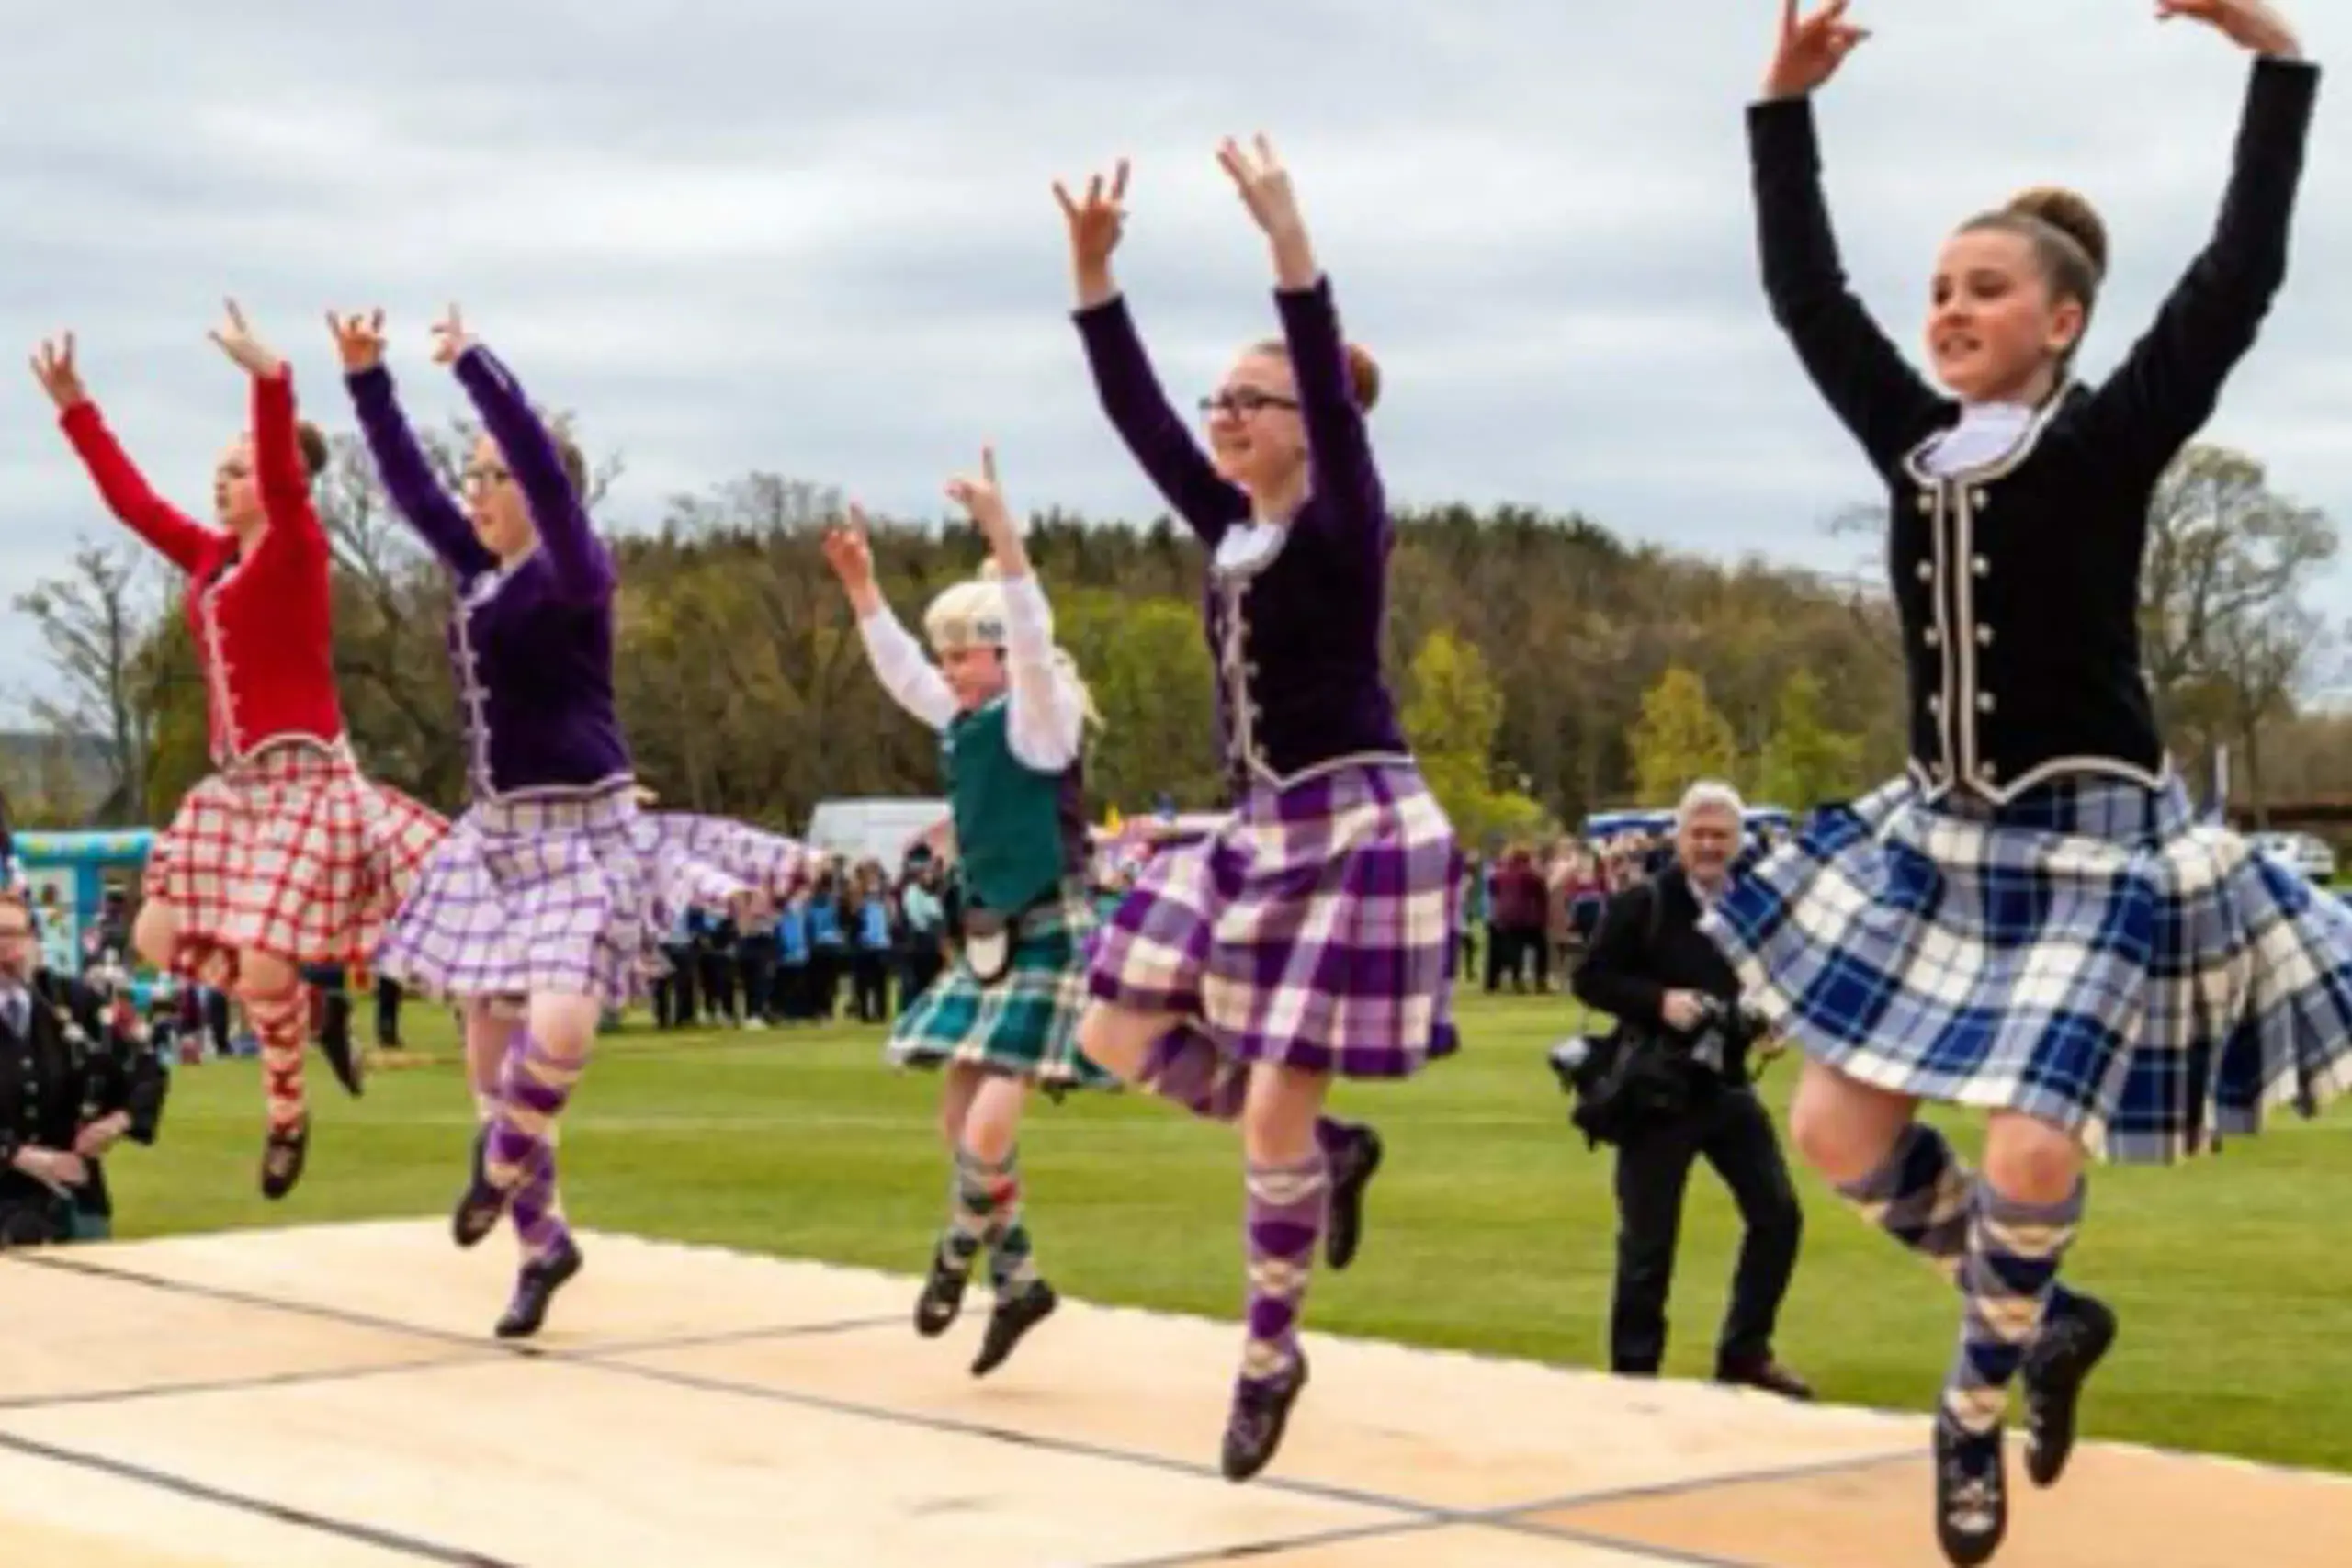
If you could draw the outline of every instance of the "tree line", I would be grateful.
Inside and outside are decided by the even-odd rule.
[[[1849,795],[1900,769],[1905,743],[1900,640],[1875,554],[1884,515],[1851,508],[1824,525],[1859,541],[1854,572],[1819,573],[1751,558],[1726,564],[1623,539],[1585,515],[1445,505],[1400,514],[1384,655],[1425,772],[1466,839],[1548,832],[1600,807],[1668,803],[1690,777],[1712,773],[1791,809]],[[794,828],[824,797],[935,793],[936,740],[879,691],[818,542],[841,499],[823,486],[755,473],[668,503],[658,528],[611,536],[619,565],[617,696],[640,776],[667,804]],[[2188,451],[2165,480],[2151,520],[2145,633],[2150,675],[2176,755],[2186,763],[2227,744],[2252,795],[2352,779],[2352,723],[2303,714],[2297,694],[2335,669],[2334,628],[2307,604],[2310,585],[2338,547],[2334,521],[2272,491],[2256,459],[2223,447]],[[1203,555],[1181,525],[1050,512],[1034,516],[1029,548],[1054,604],[1058,640],[1076,657],[1105,720],[1087,761],[1096,810],[1218,804],[1211,662],[1198,624]],[[36,713],[54,734],[100,738],[119,785],[106,800],[81,799],[44,766],[7,783],[21,819],[162,823],[207,763],[204,696],[182,617],[184,588],[132,538],[92,531],[66,573],[17,598],[42,635],[53,670]],[[452,585],[388,503],[359,438],[344,435],[320,484],[321,509],[334,547],[335,662],[352,739],[368,771],[448,810],[464,802],[465,754],[444,638]],[[962,526],[875,519],[876,573],[899,615],[912,626],[930,595],[973,571],[981,550]],[[463,422],[421,434],[444,479],[453,481],[475,431]],[[596,466],[592,513],[621,468],[610,456]]]

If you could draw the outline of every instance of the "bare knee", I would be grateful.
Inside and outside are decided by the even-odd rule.
[[[1316,1146],[1316,1127],[1329,1085],[1328,1076],[1286,1066],[1261,1065],[1252,1067],[1241,1118],[1245,1156],[1255,1164],[1285,1165],[1304,1161]]]
[[[1989,1125],[1984,1164],[1984,1175],[1993,1189],[2005,1196],[2030,1203],[2057,1203],[2067,1198],[2079,1180],[2083,1164],[2082,1147],[2073,1134],[2054,1124],[2020,1113],[1996,1113]]]
[[[1790,1111],[1790,1139],[1806,1163],[1834,1184],[1852,1183],[1880,1168],[1916,1111],[1916,1100],[1866,1085],[1816,1063],[1808,1062]]]
[[[1080,1050],[1090,1060],[1125,1081],[1134,1082],[1141,1077],[1151,1045],[1178,1021],[1170,1016],[1145,1012],[1107,1002],[1091,1002],[1081,1014],[1076,1032]]]
[[[944,1067],[938,1114],[938,1126],[944,1141],[950,1149],[962,1147],[966,1128],[979,1081],[978,1069],[965,1063],[951,1063]]]
[[[1020,1122],[1025,1103],[1027,1085],[1019,1078],[1002,1075],[984,1075],[972,1098],[964,1122],[963,1145],[978,1159],[999,1165],[1011,1156],[1017,1141]]]
[[[132,935],[132,946],[143,961],[159,969],[171,969],[177,956],[178,925],[175,911],[162,899],[151,897],[143,903],[134,921]]]
[[[240,954],[236,989],[241,998],[247,1000],[280,998],[295,988],[300,977],[295,966],[287,959],[276,954],[249,951]]]
[[[530,998],[527,1013],[532,1038],[548,1055],[570,1063],[585,1057],[592,1044],[604,1010],[596,997],[572,994],[546,994]]]

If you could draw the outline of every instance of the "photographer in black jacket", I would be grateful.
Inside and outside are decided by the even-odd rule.
[[[1774,1359],[1770,1342],[1797,1257],[1803,1217],[1769,1113],[1750,1086],[1748,1057],[1755,1030],[1738,1006],[1737,981],[1721,953],[1696,929],[1702,909],[1726,886],[1743,834],[1745,806],[1729,785],[1703,781],[1689,788],[1678,808],[1673,864],[1611,897],[1572,987],[1579,1000],[1618,1021],[1617,1051],[1652,1053],[1645,1069],[1669,1087],[1666,1108],[1650,1111],[1619,1132],[1615,1182],[1619,1223],[1617,1272],[1610,1333],[1612,1371],[1624,1375],[1656,1375],[1664,1358],[1667,1307],[1688,1177],[1694,1159],[1703,1156],[1730,1189],[1746,1227],[1716,1358],[1716,1379],[1809,1400],[1812,1389]]]

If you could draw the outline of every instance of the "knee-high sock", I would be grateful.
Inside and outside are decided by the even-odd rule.
[[[1141,1086],[1188,1109],[1198,1117],[1227,1122],[1239,1117],[1246,1099],[1250,1074],[1248,1064],[1228,1058],[1217,1050],[1208,1036],[1191,1025],[1179,1025],[1152,1044],[1138,1081]]]
[[[997,1167],[981,1167],[991,1201],[981,1245],[989,1251],[991,1289],[999,1302],[1018,1296],[1035,1283],[1038,1274],[1034,1259],[1032,1240],[1023,1213],[1022,1189],[1015,1149]]]
[[[551,1257],[570,1239],[555,1174],[556,1145],[560,1143],[560,1123],[550,1122],[542,1147],[514,1190],[510,1202],[510,1212],[520,1243],[529,1258]],[[494,1092],[476,1091],[479,1120],[487,1126],[495,1116],[500,1103]],[[526,1038],[518,1028],[518,1040]]]
[[[1956,1156],[1943,1134],[1933,1127],[1917,1122],[1907,1125],[1881,1166],[1862,1178],[1836,1189],[1865,1219],[1921,1257],[1948,1280],[1957,1282],[1966,1247],[1974,1179],[1967,1166]]]
[[[1328,1215],[1329,1183],[1328,1158],[1320,1149],[1305,1160],[1292,1165],[1248,1164],[1246,1237],[1248,1262],[1247,1332],[1240,1383],[1268,1385],[1286,1376],[1296,1358],[1298,1327],[1316,1251]]]
[[[491,1122],[485,1166],[488,1180],[496,1187],[512,1190],[523,1179],[527,1168],[552,1145],[553,1122],[560,1115],[585,1066],[585,1056],[567,1061],[551,1054],[534,1037],[526,1036],[521,1051],[510,1049],[503,1064],[498,1109]]]
[[[1964,1303],[1960,1344],[1943,1392],[1944,1418],[1962,1431],[1979,1436],[1994,1430],[2005,1415],[2009,1386],[2047,1307],[2058,1268],[2080,1224],[2086,1186],[2080,1179],[2067,1198],[2051,1204],[2028,1203],[2001,1194],[1979,1178],[1959,1278]]]
[[[258,1041],[269,1125],[274,1130],[288,1128],[301,1121],[307,1110],[303,1084],[303,1064],[308,1034],[309,991],[299,984],[276,995],[245,998],[244,1007]]]
[[[967,1276],[975,1259],[986,1245],[997,1208],[997,1190],[1001,1178],[1001,1168],[982,1159],[959,1143],[954,1153],[951,1181],[949,1219],[938,1240],[938,1259],[946,1270],[959,1277]]]

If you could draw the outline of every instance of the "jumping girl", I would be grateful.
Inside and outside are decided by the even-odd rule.
[[[1323,1109],[1333,1077],[1398,1080],[1458,1046],[1450,1010],[1461,857],[1448,819],[1419,773],[1380,668],[1386,562],[1396,536],[1363,422],[1378,385],[1371,356],[1347,344],[1283,168],[1261,136],[1252,155],[1227,141],[1219,160],[1272,247],[1282,337],[1250,344],[1209,399],[1205,454],[1168,402],[1111,273],[1127,174],[1121,163],[1107,195],[1098,175],[1082,203],[1055,186],[1068,223],[1080,305],[1075,315],[1103,411],[1140,467],[1210,553],[1204,620],[1217,674],[1219,728],[1236,810],[1214,835],[1156,854],[1108,921],[1091,963],[1081,1045],[1092,1059],[1208,1118],[1239,1122],[1246,1164],[1247,1332],[1222,1451],[1224,1473],[1246,1481],[1271,1460],[1307,1373],[1297,1333],[1317,1241],[1334,1269],[1348,1266],[1360,1242],[1363,1192],[1383,1155],[1371,1128],[1337,1121]]]
[[[577,449],[543,424],[508,369],[484,346],[469,339],[456,309],[435,329],[435,362],[453,369],[485,426],[465,471],[466,509],[446,494],[400,409],[383,357],[383,316],[329,318],[360,423],[389,496],[455,577],[458,598],[448,634],[470,753],[470,806],[435,853],[375,958],[376,972],[462,1006],[469,1070],[483,1121],[475,1141],[472,1177],[452,1220],[459,1246],[479,1243],[511,1205],[524,1259],[500,1337],[529,1337],[540,1328],[552,1296],[583,1262],[558,1203],[555,1127],[582,1072],[603,1010],[639,999],[657,971],[660,936],[687,903],[721,907],[786,892],[803,868],[797,843],[724,820],[644,811],[613,696],[615,564],[583,509],[586,475]]]
[[[117,443],[80,379],[72,333],[42,345],[32,366],[109,510],[190,579],[186,611],[207,694],[210,757],[219,770],[192,787],[151,852],[132,944],[151,964],[234,989],[258,1038],[268,1119],[260,1190],[273,1201],[293,1190],[305,1167],[311,1126],[301,1074],[309,1023],[305,964],[363,964],[447,824],[408,795],[362,776],[346,739],[333,669],[329,545],[311,489],[330,457],[324,437],[297,416],[289,367],[254,335],[233,300],[212,341],[252,378],[252,427],[224,451],[214,474],[215,528],[198,524],[153,492]],[[361,1061],[345,1031],[330,1031],[323,1045],[348,1091],[361,1093]]]
[[[2256,1130],[2271,1103],[2312,1111],[2352,1085],[2352,917],[2224,829],[2200,824],[2165,753],[2139,660],[2140,574],[2153,491],[2168,464],[2207,420],[2281,285],[2317,74],[2276,12],[2254,0],[2159,0],[2158,16],[2202,20],[2256,54],[2230,186],[2211,238],[2116,371],[2092,388],[2073,368],[2107,263],[2105,230],[2079,196],[2039,189],[1967,220],[1945,243],[1932,281],[1925,344],[1947,397],[1916,376],[1847,287],[1823,194],[1810,97],[1863,37],[1838,0],[1802,18],[1787,0],[1777,53],[1748,123],[1765,290],[1810,378],[1891,490],[1891,568],[1907,660],[1911,759],[1906,774],[1849,807],[1826,810],[1733,887],[1707,923],[1766,1017],[1809,1055],[1791,1116],[1797,1147],[1868,1218],[1956,1281],[1963,1323],[1934,1426],[1939,1536],[1954,1563],[1988,1560],[2007,1528],[2002,1427],[2012,1379],[2027,1392],[2027,1471],[2037,1485],[2057,1481],[2075,1440],[2079,1390],[2116,1337],[2113,1312],[2055,1280],[2084,1213],[2086,1156],[2168,1163]],[[1989,1114],[1982,1172],[1971,1172],[1916,1111],[1921,1101],[1977,1107]]]

